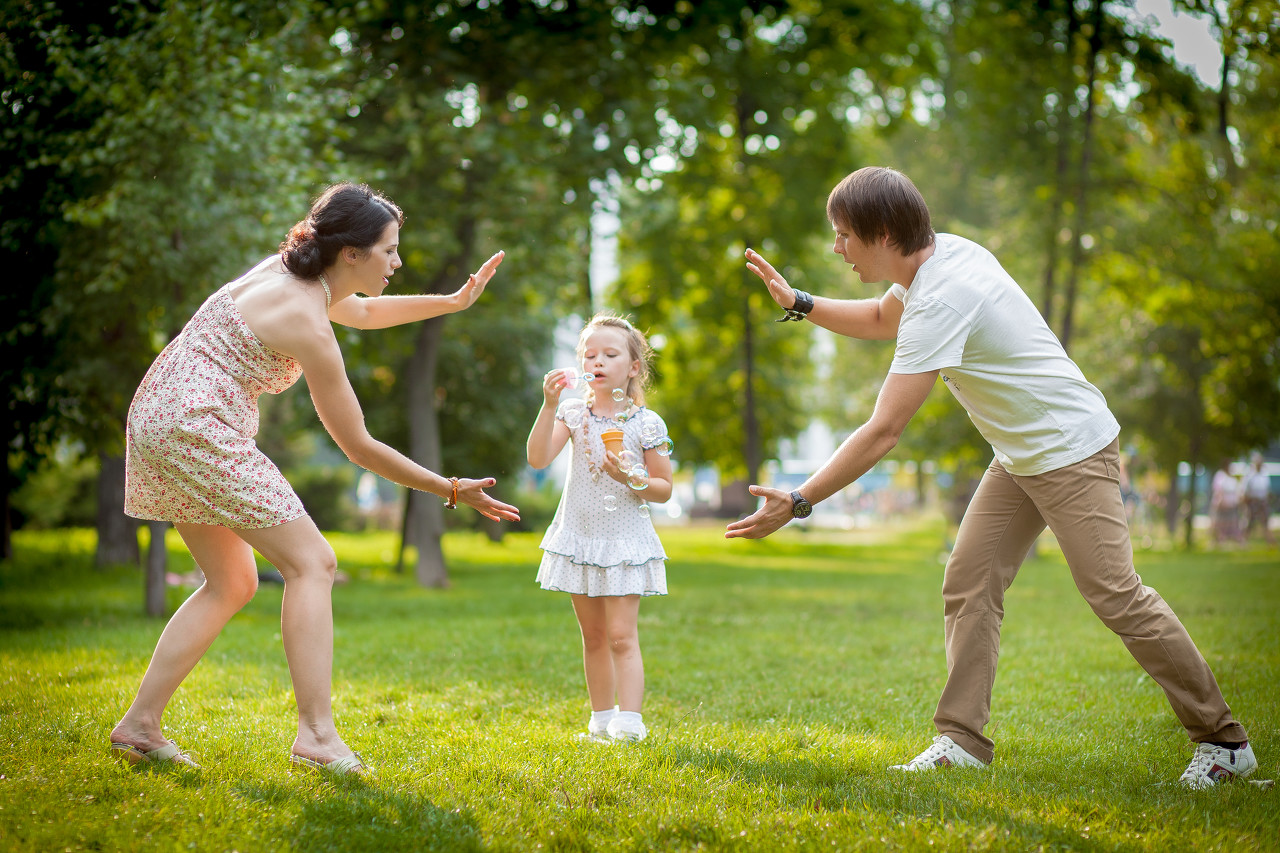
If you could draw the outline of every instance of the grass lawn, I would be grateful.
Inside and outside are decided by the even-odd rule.
[[[941,619],[941,523],[927,520],[872,532],[785,531],[764,542],[723,541],[720,527],[663,529],[671,595],[641,605],[641,639],[646,660],[648,741],[630,747],[576,742],[589,714],[569,597],[536,589],[537,535],[511,535],[500,545],[466,533],[446,537],[453,587],[431,592],[388,572],[395,541],[387,534],[330,537],[352,582],[335,588],[335,710],[343,737],[377,770],[372,782],[323,779],[287,769],[296,717],[278,629],[281,586],[264,584],[179,691],[166,716],[167,733],[203,763],[200,773],[134,773],[109,757],[108,733],[132,697],[163,623],[143,617],[141,571],[91,569],[92,533],[17,534],[15,559],[0,568],[0,850],[1053,850],[1280,850],[1280,789],[1239,784],[1193,793],[1173,785],[1193,751],[1160,691],[1083,605],[1053,544],[1042,546],[1010,590],[992,725],[998,756],[991,768],[904,775],[885,770],[929,745],[933,708],[945,674]],[[1264,780],[1280,776],[1280,554],[1262,548],[1219,554],[1140,551],[1139,572],[1173,605],[1209,660],[1235,713],[1249,727]],[[185,572],[192,561],[174,537],[171,567]]]

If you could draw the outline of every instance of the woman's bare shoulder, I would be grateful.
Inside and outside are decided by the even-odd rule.
[[[333,338],[332,326],[327,317],[324,294],[318,283],[300,279],[285,270],[276,256],[258,265],[230,285],[230,294],[245,321],[258,339],[268,346],[288,355],[298,357],[318,343],[326,343]]]

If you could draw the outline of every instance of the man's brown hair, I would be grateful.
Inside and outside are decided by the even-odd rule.
[[[883,167],[864,167],[845,177],[830,193],[827,202],[827,217],[834,227],[848,230],[864,243],[872,244],[884,236],[905,257],[932,244],[934,237],[929,211],[923,196],[908,177],[894,169]]]

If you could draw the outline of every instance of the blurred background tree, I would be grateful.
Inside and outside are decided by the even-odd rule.
[[[1280,10],[1275,0],[1179,1],[1176,7],[1208,23],[1223,57],[1217,79],[1201,80],[1128,2],[964,0],[948,3],[505,0],[215,3],[210,0],[4,0],[0,8],[0,257],[15,284],[3,289],[7,555],[11,520],[55,521],[21,509],[24,482],[38,495],[53,470],[81,480],[96,470],[101,562],[137,560],[136,528],[119,513],[122,429],[129,398],[150,361],[206,296],[272,249],[324,185],[338,179],[368,181],[407,210],[398,292],[451,292],[494,250],[508,257],[480,305],[461,315],[366,335],[339,329],[349,368],[375,432],[437,471],[500,478],[499,495],[512,500],[557,323],[573,324],[601,306],[631,312],[660,345],[654,401],[676,435],[682,465],[714,465],[737,486],[726,494],[726,512],[747,508],[742,488],[815,416],[844,433],[865,418],[893,351],[886,345],[824,340],[807,324],[774,324],[777,310],[741,262],[744,247],[760,248],[799,288],[839,296],[878,296],[831,257],[824,195],[842,175],[864,164],[894,165],[912,176],[930,201],[937,225],[987,244],[1021,283],[1125,424],[1124,440],[1165,476],[1170,524],[1190,525],[1195,477],[1180,485],[1177,469],[1268,444],[1280,428],[1280,285],[1275,194],[1280,106]],[[961,410],[941,390],[932,396],[895,454],[972,473],[990,456]],[[264,446],[290,472],[331,448],[300,387],[264,404],[264,414],[296,435]],[[439,504],[410,495],[403,535],[422,584],[447,584]],[[594,217],[604,208],[619,213],[619,282],[606,289],[590,280]],[[66,515],[84,518],[84,497],[66,501]]]

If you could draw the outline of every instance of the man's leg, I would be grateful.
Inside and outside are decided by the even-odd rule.
[[[1015,478],[1034,501],[1056,536],[1080,592],[1104,624],[1119,636],[1140,666],[1161,686],[1192,742],[1243,742],[1248,738],[1244,728],[1234,720],[1210,668],[1178,618],[1155,590],[1143,585],[1134,568],[1131,544],[1118,484],[1118,442],[1079,463],[1038,476]]]
[[[976,758],[988,764],[994,758],[994,743],[982,733],[990,717],[990,704],[998,657],[1004,595],[1045,524],[1034,504],[1004,468],[994,461],[983,477],[963,517],[954,548],[946,566],[943,585],[944,622],[948,677],[934,716],[935,728]]]

